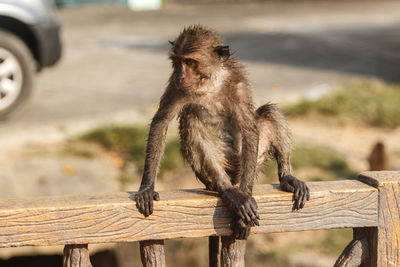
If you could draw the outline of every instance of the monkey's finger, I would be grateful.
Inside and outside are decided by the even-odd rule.
[[[239,238],[239,234],[236,229],[235,231],[234,229],[233,238],[238,239]]]
[[[244,221],[247,224],[245,225],[249,225],[251,223],[251,219],[248,213],[248,209],[249,211],[248,207],[246,207],[248,205],[244,204],[247,205],[245,206],[240,206],[240,209],[245,218]]]
[[[251,214],[251,219],[253,223],[253,227],[255,225],[259,226],[258,218],[257,218],[256,214],[252,213]]]
[[[304,206],[303,202],[304,202],[305,191],[304,190],[303,184],[300,184],[299,191],[298,207],[298,209],[302,209],[303,205]]]
[[[250,204],[250,215],[252,223],[252,226],[256,225],[259,226],[259,221],[258,223],[259,216],[256,209],[253,208],[255,207]]]
[[[239,219],[237,222],[237,223],[241,228],[245,228],[246,226],[246,224],[242,221],[244,220]]]
[[[254,218],[256,218],[257,210],[256,212],[255,205],[251,202],[246,202],[245,205],[245,209],[247,214],[250,218],[251,222],[253,219]]]
[[[234,237],[236,239],[240,239],[240,235],[241,233],[240,228],[236,228],[235,230]]]
[[[139,197],[136,195],[134,199],[135,200],[137,209],[140,210]]]
[[[143,198],[140,196],[139,195],[136,199],[136,205],[140,213],[143,213]]]
[[[145,194],[144,197],[144,208],[145,214],[144,212],[145,217],[148,217],[150,214],[149,202],[151,201],[148,194]]]
[[[252,203],[251,202],[251,206],[250,204],[252,210],[254,214],[257,219],[260,219],[257,209],[258,207],[256,202]]]
[[[246,240],[248,237],[250,233],[250,227],[246,227],[246,228],[242,230],[241,240]]]
[[[294,198],[295,204],[294,202],[295,208],[297,211],[299,208],[299,199],[300,189],[298,188],[297,187],[294,193]]]
[[[303,187],[302,193],[301,191],[300,202],[300,207],[298,208],[302,209],[304,207],[306,200],[307,194],[306,196],[306,191]]]
[[[158,192],[154,192],[153,199],[157,201],[160,200],[159,193]]]
[[[245,217],[240,208],[239,209],[237,212],[237,214],[243,223],[244,222],[246,221]]]
[[[153,199],[151,199],[153,198],[149,199],[149,214],[152,214],[153,212]]]
[[[303,197],[303,208],[305,205],[307,200],[309,200],[309,191],[308,187],[304,182],[303,186],[304,190],[303,191],[304,196]]]
[[[244,228],[238,227],[235,229],[235,239],[240,240],[242,239],[243,231]]]
[[[256,226],[254,225],[259,226],[260,225],[258,219],[253,219],[253,225],[251,226]]]
[[[245,239],[246,231],[245,229],[241,229],[240,235],[239,239],[242,240],[244,240]]]

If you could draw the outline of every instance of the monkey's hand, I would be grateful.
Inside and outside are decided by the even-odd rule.
[[[310,191],[307,185],[306,184],[295,177],[291,175],[287,175],[280,178],[280,188],[285,191],[289,192],[293,192],[293,199],[294,203],[293,210],[298,210],[303,208],[305,204],[306,200],[310,200]]]
[[[234,216],[232,227],[233,233],[233,237],[236,239],[243,240],[247,240],[251,230],[251,227],[245,224],[242,219],[241,220],[238,216]]]
[[[259,220],[260,218],[257,211],[257,204],[254,198],[250,195],[243,192],[236,188],[229,188],[222,192],[221,196],[223,200],[225,200],[233,210],[238,217],[243,221],[245,225],[250,226],[255,226],[255,225],[259,226]]]
[[[143,214],[146,217],[153,213],[153,200],[159,200],[159,194],[156,192],[151,188],[144,188],[139,190],[139,192],[135,195],[134,199],[136,202],[136,207],[138,208],[139,212]]]

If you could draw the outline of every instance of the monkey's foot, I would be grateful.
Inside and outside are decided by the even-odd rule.
[[[309,200],[310,198],[310,191],[307,185],[302,181],[291,175],[287,175],[280,178],[280,188],[285,191],[289,192],[293,192],[293,199],[294,203],[293,210],[298,210],[303,208],[305,204],[305,202]]]
[[[235,239],[242,240],[247,240],[251,230],[251,227],[246,225],[240,218],[234,218],[232,226],[233,230],[233,236]]]
[[[139,212],[143,214],[146,217],[153,213],[153,200],[159,200],[159,194],[152,189],[151,188],[147,188],[145,189],[141,189],[134,197],[135,202],[136,200],[136,207],[138,208]]]
[[[241,219],[244,224],[248,226],[252,226],[259,225],[258,221],[260,218],[257,211],[257,204],[255,200],[252,196],[242,192],[236,188],[229,188],[221,193],[221,198],[226,201],[233,210],[237,216]]]

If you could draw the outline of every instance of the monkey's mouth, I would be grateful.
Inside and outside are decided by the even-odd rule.
[[[186,91],[192,88],[194,86],[192,85],[188,86],[181,86],[180,89],[184,91]]]

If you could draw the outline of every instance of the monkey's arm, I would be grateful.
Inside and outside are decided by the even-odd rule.
[[[135,196],[136,205],[139,211],[147,217],[153,212],[153,200],[159,200],[159,196],[157,192],[154,191],[155,181],[157,175],[161,157],[164,150],[166,136],[168,125],[178,112],[179,108],[178,101],[173,96],[169,95],[167,91],[163,96],[160,102],[160,105],[152,120],[148,137],[145,162],[144,170],[139,191]]]
[[[240,220],[242,221],[236,223],[241,225],[241,227],[259,225],[258,221],[259,217],[257,210],[257,205],[252,195],[253,184],[256,173],[256,166],[258,147],[258,132],[253,113],[252,112],[252,107],[250,104],[240,103],[233,114],[234,122],[241,132],[242,138],[241,176],[240,186],[239,189],[234,187],[226,189],[221,196],[228,200],[228,201]]]
[[[240,190],[248,194],[252,195],[253,186],[256,175],[256,167],[257,163],[258,149],[259,135],[255,120],[254,114],[249,110],[244,110],[243,113],[243,118],[241,124],[239,124],[242,136],[242,148],[241,167],[242,171],[241,175]]]
[[[278,175],[281,189],[288,192],[293,192],[294,209],[300,209],[304,207],[306,200],[309,200],[310,196],[310,192],[308,186],[303,182],[294,176],[293,175],[291,164],[291,147],[292,147],[290,135],[286,120],[283,115],[279,110],[275,104],[267,104],[262,106],[256,111],[258,120],[263,126],[258,130],[269,133],[267,137],[270,143],[270,147],[268,149],[269,154],[273,155],[276,160],[278,167]]]

